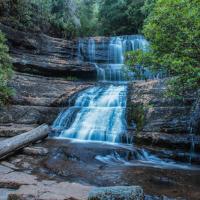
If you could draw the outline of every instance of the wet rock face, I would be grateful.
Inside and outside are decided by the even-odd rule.
[[[144,198],[144,196],[142,188],[138,186],[128,186],[130,187],[122,186],[116,186],[114,187],[110,187],[96,188],[91,191],[89,195],[88,200],[106,200],[110,199],[121,200],[143,200]]]
[[[198,92],[198,97],[196,101],[193,106],[191,114],[190,129],[189,131],[192,133],[196,133],[200,135],[200,89]]]
[[[135,135],[136,141],[141,144],[142,143],[152,144],[161,146],[166,147],[175,147],[185,148],[189,150],[191,147],[193,141],[195,146],[194,149],[199,151],[200,143],[200,139],[197,135],[194,141],[190,137],[188,128],[190,125],[191,118],[193,105],[195,104],[197,98],[197,94],[195,93],[188,94],[181,100],[172,99],[165,97],[166,87],[165,80],[152,80],[150,81],[146,81],[136,82],[129,85],[128,108],[127,107],[128,112],[127,116],[130,128],[130,130],[134,122],[136,125],[136,132],[139,133]],[[197,114],[192,116],[196,116],[196,120],[198,118]],[[197,103],[196,110],[199,108]],[[198,131],[194,132],[197,134]],[[200,113],[196,111],[195,113]]]
[[[36,34],[26,33],[19,31],[13,29],[4,25],[0,24],[0,28],[6,35],[10,49],[10,52],[12,59],[13,64],[16,71],[47,76],[65,77],[70,76],[74,76],[78,78],[85,79],[96,79],[96,74],[95,65],[88,63],[82,63],[78,61],[78,56],[77,41],[69,41],[57,38],[53,38],[43,34]]]
[[[188,133],[188,123],[190,119],[190,114],[192,106],[196,99],[194,94],[188,95],[182,100],[171,99],[164,96],[166,89],[165,80],[154,80],[145,82],[143,81],[136,83],[130,84],[129,89],[129,93],[128,106],[130,110],[129,122],[131,119],[141,124],[140,130],[146,132],[154,132],[175,133]],[[134,120],[134,111],[138,112],[142,112],[143,116],[138,119]],[[139,106],[140,106],[140,110],[133,110]]]
[[[90,84],[88,83],[76,80],[85,79],[90,80],[96,78],[96,70],[93,64],[81,62],[78,61],[78,55],[77,42],[64,40],[63,39],[53,38],[43,34],[39,34],[27,33],[15,30],[7,26],[0,24],[1,31],[5,33],[10,50],[10,54],[12,59],[13,65],[16,72],[9,84],[15,91],[16,93],[8,103],[10,106],[0,107],[0,137],[8,137],[28,131],[43,123],[51,124],[62,109],[63,107],[67,107],[69,98],[81,90],[90,86]],[[74,79],[77,81],[67,81],[67,78]]]
[[[45,123],[51,124],[62,109],[68,105],[68,100],[74,95],[80,91],[87,88],[93,84],[88,83],[67,81],[63,79],[38,76],[27,74],[16,73],[13,78],[9,83],[11,87],[15,89],[15,94],[10,101],[9,105],[4,107],[0,107],[0,137],[6,137],[13,136],[20,133],[31,130],[40,124]]]
[[[79,41],[78,48],[79,53],[83,56],[81,58],[84,62],[86,59],[86,61],[90,60],[89,61],[100,63],[106,63],[108,62],[109,46],[110,38],[108,37],[93,37],[92,40],[89,39],[91,38],[87,38],[80,40]],[[94,42],[92,45],[91,41],[93,42]]]

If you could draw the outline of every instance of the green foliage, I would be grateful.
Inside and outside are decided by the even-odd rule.
[[[73,76],[67,76],[66,79],[68,81],[75,81],[79,80],[77,77]]]
[[[133,66],[140,65],[150,68],[154,66],[155,68],[155,62],[157,62],[153,59],[155,59],[153,56],[153,52],[151,51],[145,52],[141,50],[137,50],[135,51],[131,51],[126,53],[126,64],[130,66],[131,65],[135,65]],[[156,65],[159,69],[159,63],[158,63]]]
[[[59,37],[71,38],[77,35],[77,31],[80,26],[79,18],[78,20],[77,15],[77,8],[75,2],[72,0],[6,0],[3,2],[0,0],[0,9],[1,13],[0,20],[5,24],[7,24],[17,29],[25,31],[41,32],[50,34],[51,35]]]
[[[137,66],[142,66],[147,68],[151,71],[152,75],[154,73],[156,74],[157,71],[164,70],[160,64],[160,62],[155,56],[152,50],[147,51],[145,52],[141,50],[137,50],[135,51],[131,51],[126,53],[126,63],[129,67],[130,65],[130,69],[135,72],[137,77],[141,79],[143,79],[145,78],[143,72],[140,70],[138,70]]]
[[[145,2],[142,8],[141,9],[142,12],[145,16],[146,17],[149,15],[154,8],[156,1],[157,0],[145,0]]]
[[[77,2],[78,6],[78,11],[79,9],[78,15],[80,19],[80,22],[81,26],[79,32],[79,36],[83,36],[85,37],[98,35],[98,17],[97,19],[98,13],[98,4],[97,0],[81,0]]]
[[[7,81],[11,78],[12,74],[12,67],[9,55],[8,54],[8,48],[5,44],[5,38],[1,31],[0,32],[0,105],[5,104],[7,104],[6,103],[8,99],[12,94],[12,90],[7,86]]]
[[[129,122],[133,120],[136,125],[136,131],[138,132],[142,130],[144,126],[145,122],[145,106],[143,104],[140,104],[136,105],[132,105],[129,109],[128,115],[129,113],[128,120]]]
[[[140,64],[144,66],[149,66],[158,69],[162,68],[168,71],[168,73],[175,77],[169,82],[169,95],[176,96],[181,96],[188,90],[199,87],[200,81],[200,19],[200,1],[196,0],[157,0],[153,10],[149,15],[144,26],[144,32],[145,36],[151,43],[151,52],[146,53],[144,52],[135,52],[128,55],[128,65],[135,65]]]
[[[102,35],[112,35],[133,34],[137,34],[140,30],[142,27],[144,19],[144,16],[142,12],[141,13],[141,8],[144,4],[144,0],[134,0],[136,1],[128,0],[102,0],[99,6],[99,14],[100,28],[99,33]]]
[[[13,27],[13,28],[25,31],[41,32],[52,35],[52,36],[68,38],[70,39],[77,36],[86,36],[107,35],[130,34],[139,33],[142,27],[145,16],[142,9],[145,0],[95,0],[0,0],[0,21],[3,23]]]

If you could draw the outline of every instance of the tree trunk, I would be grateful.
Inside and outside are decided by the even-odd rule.
[[[9,155],[22,148],[29,145],[30,144],[35,142],[48,136],[49,129],[48,125],[44,124],[30,131],[19,135],[5,140],[0,142],[0,159],[4,158]]]

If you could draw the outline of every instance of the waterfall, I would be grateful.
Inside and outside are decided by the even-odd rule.
[[[92,141],[109,142],[114,143],[113,145],[123,146],[124,149],[127,145],[129,149],[132,153],[134,158],[132,161],[123,159],[123,156],[116,152],[106,155],[97,155],[95,158],[100,161],[109,164],[135,165],[134,159],[138,161],[142,164],[148,164],[156,166],[183,167],[169,160],[165,161],[152,154],[147,150],[134,147],[131,145],[133,141],[127,135],[126,112],[127,90],[127,81],[139,79],[150,79],[161,78],[166,75],[161,71],[154,74],[150,70],[146,69],[141,66],[136,66],[137,70],[142,77],[138,78],[136,73],[132,71],[124,64],[125,56],[127,51],[140,49],[144,51],[148,51],[149,45],[147,41],[141,36],[123,36],[110,38],[109,41],[105,40],[102,41],[95,38],[80,39],[78,46],[78,57],[80,62],[84,61],[93,63],[96,69],[98,84],[79,93],[70,105],[69,108],[65,108],[58,116],[52,125],[53,131],[53,136],[64,139],[77,139],[83,141]],[[190,161],[192,161],[192,154],[195,148],[194,138],[191,133],[191,154]],[[108,55],[106,56],[101,58],[101,55]],[[101,83],[101,81],[108,81],[105,83]]]
[[[95,64],[96,66],[97,72],[97,76],[98,80],[103,81],[115,81],[119,82],[131,80],[132,79],[134,75],[133,72],[130,71],[126,65],[122,64]]]
[[[146,50],[148,43],[142,36],[122,36],[120,37],[113,37],[108,40],[110,41],[99,41],[95,38],[80,39],[78,45],[78,54],[79,60],[94,63],[96,68],[98,81],[110,81],[109,85],[105,85],[95,86],[84,91],[79,94],[74,104],[70,107],[59,114],[53,125],[54,135],[60,138],[72,138],[82,140],[87,140],[104,141],[116,143],[120,143],[126,134],[126,119],[125,119],[127,87],[126,82],[120,83],[122,81],[127,81],[134,77],[134,73],[130,71],[124,63],[124,60],[126,51],[139,49]],[[107,56],[103,63],[97,63],[97,60],[102,53]]]
[[[149,44],[146,39],[142,36],[138,35],[135,35],[131,36],[126,36],[112,37],[109,44],[109,50],[108,59],[110,63],[123,64],[125,60],[125,53],[128,51],[134,51],[140,49],[144,51],[147,51],[149,46]]]
[[[78,45],[78,57],[80,61],[85,61],[89,62],[94,63],[97,73],[97,80],[102,81],[126,81],[140,79],[153,79],[162,78],[163,76],[162,72],[153,73],[149,70],[145,68],[139,67],[136,69],[143,75],[138,77],[137,73],[133,72],[124,64],[125,60],[125,56],[127,51],[134,51],[140,49],[144,51],[148,51],[149,47],[149,43],[143,36],[139,35],[130,35],[128,36],[119,36],[108,38],[107,40],[103,38],[100,39],[96,38],[92,38],[80,39]]]
[[[112,63],[116,63],[120,64],[124,63],[124,57],[123,44],[123,40],[119,37],[113,37],[110,42],[109,47],[109,56],[108,54],[109,62]]]
[[[97,73],[97,79],[99,80],[103,80],[104,82],[106,78],[106,74],[104,69],[100,67],[95,63],[95,65]]]
[[[84,44],[82,39],[79,39],[78,44],[78,61],[82,62],[84,59],[83,58],[83,54]]]
[[[88,60],[86,61],[93,63],[91,62],[95,62],[95,57],[96,53],[95,49],[96,51],[95,40],[92,38],[90,38],[85,41],[84,39],[79,39],[78,44],[78,60],[81,62],[85,60],[86,59]]]
[[[93,38],[90,38],[88,44],[88,54],[89,60],[90,62],[94,62],[95,60],[95,42]]]
[[[58,129],[63,128],[58,137],[67,138],[74,138],[84,140],[93,140],[115,142],[120,142],[120,137],[125,133],[126,129],[125,111],[126,107],[126,96],[127,88],[125,85],[119,86],[115,86],[111,85],[107,87],[93,87],[88,89],[80,94],[76,100],[74,107],[72,107],[59,115],[53,125],[53,129]],[[76,115],[73,123],[71,119],[72,114],[75,109],[79,110]],[[72,122],[70,126],[69,127],[69,122]],[[67,123],[62,123],[66,121],[67,119]]]
[[[74,104],[70,107],[59,114],[53,125],[53,129],[55,130],[55,136],[62,138],[73,138],[83,140],[87,140],[104,141],[116,143],[122,142],[123,139],[126,134],[126,121],[125,117],[127,88],[126,81],[136,79],[135,73],[129,70],[129,69],[124,63],[126,51],[141,49],[145,51],[148,49],[148,42],[141,36],[135,35],[137,36],[129,36],[111,37],[110,39],[101,41],[96,38],[79,39],[78,50],[79,60],[94,63],[96,68],[98,81],[109,81],[109,85],[102,84],[99,86],[95,86],[84,91],[79,94]],[[98,59],[102,60],[101,57],[102,54],[108,57],[101,63],[97,63]],[[147,74],[150,78],[150,72],[144,70],[143,74]]]

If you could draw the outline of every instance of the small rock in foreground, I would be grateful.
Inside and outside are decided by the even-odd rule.
[[[113,187],[108,187],[96,188],[94,189],[90,192],[88,200],[142,200],[144,199],[144,195],[143,190],[141,187],[137,186],[117,186]]]
[[[43,147],[27,147],[23,149],[23,153],[29,155],[37,155],[44,156],[48,154],[48,149],[47,149]]]

